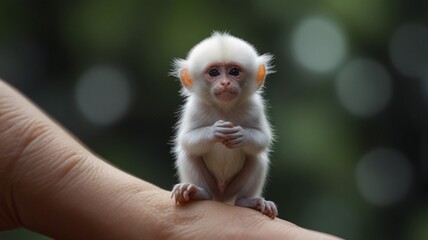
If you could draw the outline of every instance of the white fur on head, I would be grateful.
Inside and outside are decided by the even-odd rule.
[[[247,42],[239,38],[233,36],[227,33],[215,32],[209,37],[205,39],[193,47],[188,54],[186,59],[174,59],[173,64],[173,69],[171,75],[180,78],[182,70],[186,69],[193,80],[192,91],[197,91],[202,81],[197,81],[203,77],[203,73],[208,66],[215,63],[235,62],[244,67],[246,71],[247,77],[252,78],[256,76],[259,66],[263,64],[266,70],[266,75],[272,72],[271,60],[273,59],[273,56],[269,54],[264,54],[259,56],[255,48]],[[188,89],[183,88],[183,93],[186,94]]]

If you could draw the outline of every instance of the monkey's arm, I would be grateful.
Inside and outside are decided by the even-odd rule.
[[[266,131],[258,130],[260,129],[249,128],[245,128],[247,129],[243,129],[244,135],[242,148],[246,154],[254,155],[259,153],[267,149],[271,143],[271,136]]]
[[[215,137],[211,126],[207,127],[203,127],[191,130],[185,133],[180,137],[181,139],[180,143],[184,150],[191,156],[200,156],[208,152],[212,147],[215,141]]]

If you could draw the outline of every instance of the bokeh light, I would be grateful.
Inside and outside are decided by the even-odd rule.
[[[129,81],[123,73],[113,68],[105,66],[96,66],[84,73],[77,83],[76,87],[75,100],[78,108],[84,117],[89,121],[95,124],[104,125],[108,125],[116,122],[122,118],[126,113],[130,106],[131,101],[131,91]]]
[[[379,206],[389,206],[395,204],[404,198],[411,188],[414,176],[409,160],[401,153],[395,150],[386,148],[379,148],[371,151],[364,155],[357,165],[356,172],[356,179],[358,188],[363,197],[368,201]]]
[[[390,44],[390,53],[391,59],[395,67],[403,74],[409,77],[421,77],[425,72],[428,67],[428,28],[424,25],[413,23],[407,23],[400,26],[393,35]]]
[[[372,60],[364,58],[359,58],[353,60],[345,65],[338,73],[336,84],[336,88],[339,99],[344,108],[352,114],[361,117],[366,117],[375,114],[385,108],[391,97],[392,93],[392,87],[390,74],[387,71],[381,64]]]
[[[316,72],[327,72],[332,70],[344,59],[346,52],[346,44],[344,35],[338,25],[330,20],[318,17],[312,17],[304,20],[298,24],[292,36],[292,52],[297,62],[309,70]]]

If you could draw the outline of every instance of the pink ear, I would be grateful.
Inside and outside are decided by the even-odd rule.
[[[182,71],[181,69],[180,75],[180,79],[184,87],[188,88],[186,89],[191,89],[192,83],[192,78],[191,80],[190,75],[187,69],[183,69]]]
[[[256,77],[256,81],[259,87],[264,83],[265,78],[266,74],[266,70],[264,65],[263,64],[259,66],[258,72]]]

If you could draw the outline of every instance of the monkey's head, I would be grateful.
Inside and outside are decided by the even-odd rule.
[[[270,73],[272,56],[268,54],[259,55],[253,46],[245,41],[225,33],[214,32],[212,36],[204,40],[192,48],[186,59],[175,59],[174,65],[173,75],[177,76],[182,82],[184,95],[196,94],[199,97],[211,99],[218,103],[230,103],[252,94],[262,87],[267,74]]]

